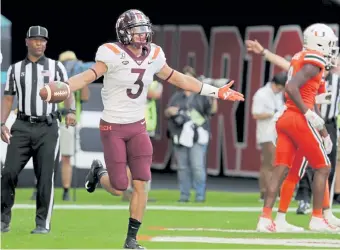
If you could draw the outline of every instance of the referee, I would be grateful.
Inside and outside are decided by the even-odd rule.
[[[339,114],[340,90],[340,76],[331,70],[332,71],[326,71],[325,76],[326,91],[332,93],[331,104],[322,104],[320,110],[321,115],[325,122],[325,125],[333,144],[332,152],[328,155],[331,163],[331,171],[328,179],[330,191],[330,201],[332,202],[334,198],[335,172],[337,161],[337,143],[338,131],[337,118]],[[295,199],[299,201],[299,205],[297,210],[297,214],[305,214],[310,211],[310,207],[311,197],[312,191],[311,184],[313,173],[312,169],[308,167],[305,175],[300,181],[298,190]]]
[[[59,125],[58,120],[61,117],[57,111],[57,105],[47,103],[41,100],[39,96],[39,91],[44,85],[52,81],[67,81],[67,74],[63,65],[59,62],[44,56],[48,37],[48,32],[46,28],[39,26],[33,26],[28,29],[26,40],[26,44],[28,52],[25,59],[10,66],[7,73],[7,77],[2,104],[1,123],[1,139],[8,144],[6,157],[4,166],[1,171],[1,232],[8,232],[10,229],[9,225],[11,220],[11,210],[14,204],[15,196],[15,189],[17,185],[19,174],[31,157],[33,157],[34,170],[37,180],[36,224],[36,228],[30,232],[36,234],[45,234],[50,232],[51,220],[54,198],[54,165],[59,149]],[[15,94],[18,99],[18,109],[17,118],[10,131],[5,124],[11,109]],[[75,121],[74,110],[69,109],[73,96],[65,103],[69,110],[66,121],[68,125],[75,126]]]

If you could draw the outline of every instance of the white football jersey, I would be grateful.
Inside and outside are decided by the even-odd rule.
[[[145,117],[145,107],[147,99],[148,86],[152,83],[155,74],[159,72],[166,63],[166,59],[163,51],[161,47],[151,43],[145,56],[136,57],[132,52],[119,43],[107,43],[99,47],[97,51],[95,60],[103,62],[107,65],[108,69],[104,76],[103,87],[101,93],[104,107],[102,119],[107,122],[121,124],[126,124],[135,122],[141,120]]]

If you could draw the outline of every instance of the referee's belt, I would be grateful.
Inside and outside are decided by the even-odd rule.
[[[58,112],[52,113],[47,116],[30,116],[26,115],[22,112],[18,112],[17,117],[17,119],[30,122],[30,123],[34,123],[49,122],[50,120],[59,119],[60,121],[60,113]]]

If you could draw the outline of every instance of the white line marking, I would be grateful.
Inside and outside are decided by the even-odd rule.
[[[208,207],[180,206],[153,205],[148,205],[147,208],[149,210],[157,210],[180,211],[190,211],[211,212],[258,212],[262,211],[262,207]],[[125,210],[130,207],[127,205],[83,205],[69,204],[71,205],[63,204],[56,204],[53,209],[70,210]],[[33,204],[15,204],[13,208],[16,209],[34,209],[37,207]],[[333,208],[332,211],[336,213],[340,213],[340,208]],[[296,211],[296,207],[293,207],[288,210],[291,211]],[[274,212],[276,209],[274,207]]]
[[[212,228],[171,228],[153,227],[149,227],[148,230],[163,231],[186,231],[205,232],[216,232],[235,233],[255,233],[264,234],[261,232],[259,232],[255,230],[236,229],[232,229]],[[301,234],[299,233],[306,234],[324,234],[322,233],[313,231],[310,231],[305,229],[305,231],[299,232],[277,232],[283,234],[288,233]],[[323,233],[329,235],[331,233],[327,232],[329,233]]]
[[[180,243],[178,242],[193,243],[197,243],[224,244],[231,244],[254,245],[270,245],[291,246],[317,247],[339,248],[340,240],[322,239],[267,239],[245,238],[228,238],[206,237],[188,237],[166,236],[157,236],[151,238],[150,241],[155,242],[173,242]]]

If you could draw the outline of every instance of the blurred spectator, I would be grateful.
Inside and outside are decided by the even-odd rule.
[[[261,157],[262,163],[261,163],[259,180],[260,192],[260,199],[263,200],[266,192],[266,184],[269,180],[272,172],[273,166],[273,159],[275,151],[275,147],[274,143],[275,137],[275,128],[271,129],[271,126],[273,126],[272,119],[275,113],[279,111],[283,108],[283,96],[282,92],[284,89],[285,84],[287,80],[287,72],[280,72],[274,76],[271,82],[269,82],[264,86],[259,89],[255,94],[253,98],[252,109],[252,113],[253,117],[256,121],[256,137],[257,143],[261,148]]]
[[[217,109],[217,100],[209,97],[203,96],[187,91],[178,90],[171,97],[167,108],[164,113],[168,119],[168,123],[169,135],[173,142],[175,158],[177,163],[178,171],[177,169],[180,192],[180,197],[179,202],[188,202],[190,198],[190,189],[193,187],[196,191],[196,202],[205,202],[206,180],[206,165],[205,161],[206,157],[207,147],[210,135],[210,129],[209,120],[212,114],[216,113]],[[186,66],[183,70],[185,74],[196,77],[195,71],[192,67]]]

